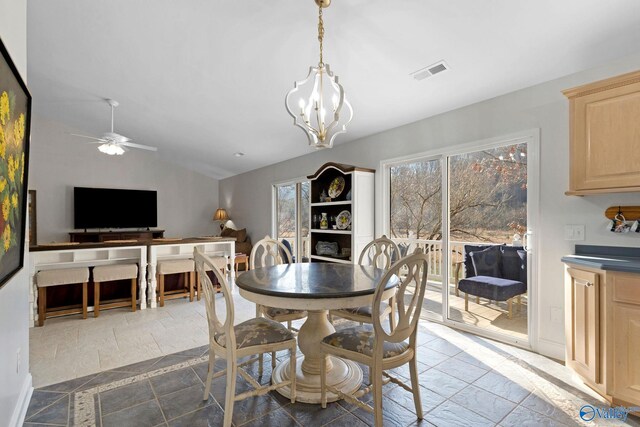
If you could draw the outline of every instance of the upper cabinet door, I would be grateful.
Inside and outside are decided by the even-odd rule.
[[[640,191],[640,71],[564,91],[570,102],[570,188],[567,194],[580,195],[614,192]]]

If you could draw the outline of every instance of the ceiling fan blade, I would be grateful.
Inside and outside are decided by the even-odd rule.
[[[124,146],[152,151],[158,151],[157,147],[154,147],[135,143],[129,142],[123,142],[118,145]]]
[[[95,142],[107,143],[108,141],[104,139],[96,137],[84,135],[78,134],[72,134],[70,135],[74,136],[91,139],[97,141]]]

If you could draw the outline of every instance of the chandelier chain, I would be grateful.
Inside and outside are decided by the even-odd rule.
[[[324,34],[323,15],[322,6],[319,6],[318,21],[318,38],[320,50],[319,59],[319,65],[321,68],[324,66],[323,59],[323,42]]]

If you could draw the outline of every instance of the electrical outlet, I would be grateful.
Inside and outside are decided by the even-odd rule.
[[[585,241],[585,225],[565,225],[564,232],[565,236],[565,240],[570,241]]]
[[[21,350],[19,347],[16,352],[16,373],[20,373],[21,354]]]

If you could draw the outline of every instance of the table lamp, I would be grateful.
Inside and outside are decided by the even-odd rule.
[[[221,208],[218,208],[215,212],[213,218],[214,221],[220,221],[220,230],[222,231],[224,228],[225,224],[230,218],[227,213],[225,209]]]

